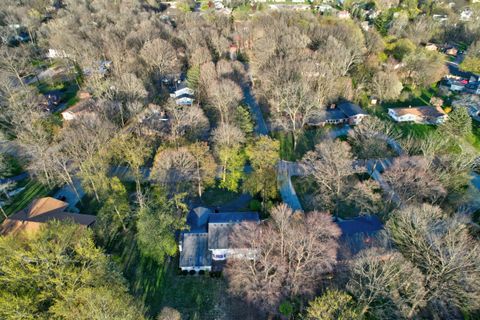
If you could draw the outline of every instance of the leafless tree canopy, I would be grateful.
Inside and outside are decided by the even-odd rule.
[[[372,317],[380,319],[391,318],[413,318],[425,304],[424,276],[413,264],[408,261],[399,253],[386,251],[382,249],[370,249],[361,253],[351,264],[350,279],[347,285],[348,289],[357,300],[362,315],[368,315]]]
[[[382,176],[385,181],[393,188],[393,192],[401,199],[402,203],[419,203],[428,202],[433,204],[442,202],[447,195],[447,191],[440,180],[433,166],[433,163],[424,157],[402,157],[395,159],[394,163]]]
[[[337,240],[340,235],[340,229],[333,223],[330,215],[318,212],[313,212],[306,214],[299,212],[293,212],[287,205],[283,204],[272,209],[270,221],[258,225],[252,224],[244,224],[236,228],[231,238],[234,247],[248,249],[255,253],[253,259],[230,259],[225,272],[228,278],[230,290],[234,293],[244,297],[248,301],[268,310],[276,309],[282,298],[303,295],[311,295],[315,290],[322,275],[331,271],[336,262]]]
[[[399,251],[416,267],[421,271],[425,278],[425,299],[434,314],[440,314],[446,317],[456,317],[459,309],[474,310],[479,307],[480,273],[480,254],[478,241],[471,236],[466,218],[458,215],[448,216],[438,207],[425,204],[419,206],[409,206],[395,213],[386,225],[391,237]]]

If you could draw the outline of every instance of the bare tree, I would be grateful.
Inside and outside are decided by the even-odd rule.
[[[380,119],[374,116],[369,116],[363,120],[360,124],[356,125],[352,131],[350,131],[348,135],[349,141],[358,157],[362,159],[373,159],[386,158],[392,155],[396,155],[390,148],[389,143],[399,138],[400,134],[390,122],[380,120]]]
[[[380,319],[385,318],[412,318],[425,303],[424,277],[420,271],[400,254],[396,252],[390,252],[375,248],[362,252],[351,264],[351,269],[347,285],[347,289],[351,292],[356,299],[361,309],[361,314]]]
[[[204,142],[198,142],[187,147],[194,158],[194,167],[195,171],[193,175],[197,185],[197,193],[200,198],[202,197],[203,191],[206,186],[212,185],[215,181],[216,172],[217,166],[213,157],[210,151],[208,144]]]
[[[439,207],[424,204],[420,206],[410,206],[396,212],[387,223],[387,229],[398,250],[415,266],[425,275],[425,299],[431,312],[446,318],[457,317],[459,310],[476,310],[480,304],[479,296],[480,292],[480,245],[477,240],[472,237],[469,231],[468,220],[463,216],[456,215],[450,216],[442,212]]]
[[[215,153],[219,160],[222,170],[222,175],[220,185],[222,187],[232,191],[237,191],[239,186],[239,182],[244,173],[244,167],[246,160],[245,154],[242,152],[243,142],[246,140],[243,132],[235,126],[227,124],[222,124],[212,132],[212,139],[214,146]]]
[[[441,182],[437,173],[434,169],[432,161],[424,157],[400,157],[395,159],[393,165],[385,171],[382,177],[392,188],[396,196],[398,196],[403,204],[414,203],[422,203],[426,201],[432,204],[439,203],[444,200],[447,195],[447,191]]]
[[[182,147],[177,149],[161,149],[157,151],[151,173],[150,178],[168,190],[172,193],[177,193],[185,191],[190,188],[193,181],[196,170],[196,160],[186,147]]]
[[[242,92],[240,87],[236,83],[231,80],[227,79],[223,79],[221,80],[214,81],[208,85],[207,93],[209,100],[212,105],[217,111],[219,115],[220,119],[220,123],[224,124],[232,122],[231,116],[233,112],[234,108],[238,106],[242,98]]]
[[[90,116],[84,116],[71,122],[61,131],[61,139],[62,149],[66,157],[71,160],[70,169],[77,174],[82,180],[82,184],[86,191],[92,193],[98,201],[105,194],[101,194],[108,190],[107,185],[107,176],[110,164],[111,156],[108,148],[106,148],[115,131],[115,127],[105,119],[101,119],[95,115]]]
[[[178,143],[178,139],[190,133],[192,138],[204,137],[207,133],[210,127],[209,122],[202,109],[197,106],[190,106],[184,107],[176,105],[172,101],[165,106],[169,119],[168,123],[170,130],[170,138],[173,142]]]
[[[219,147],[233,147],[244,142],[245,141],[245,137],[242,131],[236,127],[232,125],[227,124],[223,124],[214,130],[212,134],[212,140],[215,145]]]
[[[310,174],[318,185],[318,189],[316,194],[316,198],[321,207],[327,209],[336,209],[341,201],[351,188],[351,179],[355,172],[353,165],[353,157],[350,146],[345,142],[338,143],[333,140],[328,139],[315,146],[315,150],[307,153],[302,160],[302,166],[307,173]]]
[[[293,212],[287,205],[283,204],[272,209],[272,220],[260,225],[251,224],[243,224],[236,228],[231,238],[232,243],[235,248],[248,249],[255,253],[251,259],[239,258],[230,259],[225,270],[229,281],[230,290],[234,293],[245,297],[247,301],[251,302],[267,310],[275,310],[282,298],[290,298],[301,295],[311,295],[317,287],[318,282],[325,273],[331,271],[336,261],[337,240],[340,235],[340,230],[332,221],[328,214],[316,212],[305,214],[298,212]]]
[[[165,75],[177,72],[179,71],[179,63],[176,52],[172,45],[168,41],[158,38],[151,41],[146,42],[143,47],[140,51],[140,55],[150,68],[155,70],[160,75]]]
[[[373,76],[372,82],[373,88],[372,93],[381,100],[392,100],[398,98],[403,88],[403,86],[395,72],[391,71],[388,72],[384,71],[380,71]]]

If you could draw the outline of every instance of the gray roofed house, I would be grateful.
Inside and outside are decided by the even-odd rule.
[[[317,114],[312,116],[309,120],[307,124],[311,126],[323,126],[326,124],[340,124],[347,123],[355,125],[359,123],[367,114],[361,107],[357,105],[347,101],[343,101],[336,105],[332,105],[329,109],[324,110]]]
[[[383,247],[387,246],[388,242],[384,236],[383,238],[383,223],[375,216],[361,216],[354,218],[345,220],[337,221],[337,224],[340,228],[342,232],[340,239],[340,246],[338,255],[340,260],[346,260],[352,257],[361,251],[368,248],[375,247]]]
[[[254,212],[237,212],[213,213],[207,208],[199,207],[190,211],[187,217],[187,222],[190,227],[190,231],[181,234],[179,267],[183,270],[193,270],[197,271],[202,270],[212,271],[212,260],[224,262],[229,255],[236,254],[248,255],[248,251],[231,247],[229,243],[229,238],[235,225],[246,221],[250,222],[259,223],[260,221],[258,213]]]
[[[177,86],[174,92],[170,94],[171,97],[175,99],[177,105],[192,105],[194,100],[194,90],[189,88],[185,82],[180,82]]]
[[[211,254],[208,250],[208,233],[182,233],[182,241],[180,257],[179,263],[179,267],[183,270],[211,270]]]
[[[230,249],[229,242],[229,237],[231,234],[235,225],[244,222],[254,222],[258,223],[260,220],[257,212],[233,212],[231,213],[222,213],[212,214],[210,217],[208,227],[208,244],[209,250],[224,249]]]
[[[338,104],[338,109],[339,109],[346,115],[350,118],[351,117],[362,116],[367,115],[367,113],[363,111],[363,109],[358,105],[348,101],[345,101]]]
[[[197,230],[205,230],[206,232],[207,225],[209,218],[212,213],[213,212],[209,209],[204,207],[197,207],[190,211],[188,215],[187,216],[187,223],[190,227],[190,231]]]

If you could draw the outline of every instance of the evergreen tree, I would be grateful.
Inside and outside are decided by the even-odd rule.
[[[307,309],[306,319],[311,320],[321,320],[332,319],[343,320],[359,318],[359,315],[355,308],[355,304],[353,298],[347,293],[335,290],[328,290],[322,295],[309,302],[309,305]]]
[[[442,131],[451,136],[456,137],[464,137],[472,133],[472,120],[470,116],[466,107],[456,107],[449,115],[446,121],[441,127]]]

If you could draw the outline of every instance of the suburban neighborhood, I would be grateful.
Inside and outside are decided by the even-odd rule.
[[[476,0],[455,1],[379,0],[285,0],[174,0],[4,0],[0,6],[0,319],[251,320],[410,319],[480,319],[480,2]]]

